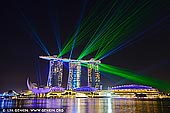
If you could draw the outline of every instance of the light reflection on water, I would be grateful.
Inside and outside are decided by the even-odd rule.
[[[170,113],[170,100],[141,100],[127,99],[123,99],[103,98],[71,98],[65,99],[67,98],[63,99],[35,99],[9,100],[0,100],[0,108],[64,108],[67,113]]]

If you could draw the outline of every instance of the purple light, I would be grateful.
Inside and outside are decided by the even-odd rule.
[[[83,86],[85,87],[76,88],[75,91],[81,91],[88,92],[86,91],[92,92],[93,91],[97,91],[97,88],[90,87],[88,86]]]
[[[112,87],[112,90],[118,89],[120,90],[123,89],[121,90],[126,89],[155,89],[153,88],[148,86],[138,85],[133,84],[131,85],[125,85]]]
[[[42,94],[50,92],[52,90],[49,88],[34,88],[30,90],[35,94]]]

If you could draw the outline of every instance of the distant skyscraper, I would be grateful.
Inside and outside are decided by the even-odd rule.
[[[81,63],[76,61],[77,62],[71,62],[73,61],[69,62],[69,74],[68,78],[67,89],[70,90],[77,88],[81,87],[80,86],[80,82],[81,70]]]
[[[98,62],[89,62],[88,65],[88,86],[90,87],[94,87],[99,89],[100,87],[100,74],[98,64]]]
[[[51,87],[56,86],[61,87],[62,85],[62,81],[63,67],[63,62],[60,60],[50,60],[49,73],[48,77],[47,86],[53,86]]]

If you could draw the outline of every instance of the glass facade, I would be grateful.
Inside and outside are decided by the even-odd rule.
[[[63,62],[59,60],[55,61],[56,60],[50,60],[49,74],[48,77],[47,86],[52,86],[52,87],[56,86],[61,87],[62,86],[62,82],[63,68]]]

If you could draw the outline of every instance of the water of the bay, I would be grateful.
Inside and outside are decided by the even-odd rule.
[[[42,99],[18,99],[14,100],[10,99],[2,99],[0,100],[1,110],[5,108],[21,108],[19,109],[28,108],[41,108],[39,109],[48,108],[63,109],[64,111],[64,113],[170,113],[170,100],[148,100],[128,99],[123,99],[103,98],[74,98],[50,99],[44,99],[40,98]]]

